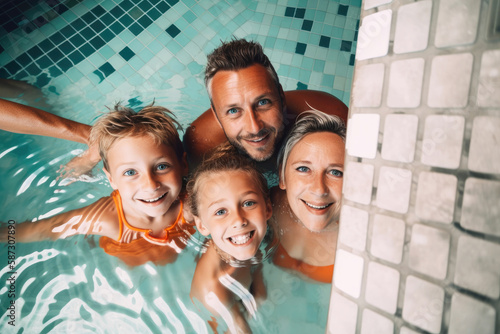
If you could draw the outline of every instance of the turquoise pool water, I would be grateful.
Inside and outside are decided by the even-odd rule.
[[[0,47],[0,78],[23,80],[40,89],[46,103],[46,110],[90,125],[101,111],[119,101],[134,107],[150,103],[154,98],[156,103],[173,109],[184,128],[209,106],[203,83],[203,68],[207,53],[230,36],[251,38],[261,42],[276,68],[285,90],[316,89],[332,93],[348,104],[359,20],[360,1],[316,1],[312,0],[260,1],[189,1],[68,0],[64,1],[22,1],[1,10]],[[130,268],[117,259],[104,253],[94,237],[74,237],[66,240],[16,245],[16,327],[9,325],[9,286],[10,269],[7,265],[8,253],[6,245],[0,247],[0,333],[95,333],[201,333],[210,331],[189,298],[190,283],[195,267],[196,249],[188,247],[173,264],[158,266],[151,264]],[[85,206],[110,193],[111,189],[100,170],[96,170],[95,176],[66,185],[56,178],[59,166],[84,149],[83,145],[50,138],[36,137],[0,132],[0,163],[3,173],[0,183],[0,221],[38,219],[77,207]],[[293,275],[266,263],[264,269],[269,297],[251,324],[256,333],[324,333],[328,308],[330,286],[304,282]],[[33,94],[8,92],[17,101],[39,105],[31,96],[38,94],[35,89]]]

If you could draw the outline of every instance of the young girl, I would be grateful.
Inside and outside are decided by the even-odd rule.
[[[202,235],[211,237],[206,244],[206,251],[201,257],[196,268],[191,287],[191,297],[195,303],[200,302],[215,316],[221,316],[231,332],[249,332],[250,330],[244,316],[243,306],[250,315],[254,314],[258,300],[267,297],[260,265],[257,257],[262,256],[259,248],[268,230],[267,221],[272,215],[266,180],[260,172],[256,170],[248,159],[240,155],[229,145],[217,149],[197,170],[187,187],[190,200],[190,207],[197,229]]]

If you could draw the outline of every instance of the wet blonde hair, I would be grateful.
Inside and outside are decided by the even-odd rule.
[[[227,143],[220,145],[214,149],[196,170],[187,184],[187,191],[189,200],[188,204],[192,214],[199,217],[198,206],[198,194],[201,181],[205,178],[218,172],[239,171],[243,171],[249,175],[262,193],[266,203],[269,199],[269,192],[266,178],[256,167],[253,161],[246,157],[241,155],[231,144]]]
[[[107,153],[115,141],[127,137],[135,137],[147,135],[151,137],[157,145],[163,144],[173,148],[180,162],[182,158],[184,151],[178,132],[181,127],[179,123],[173,118],[172,112],[165,108],[160,106],[149,105],[137,112],[118,103],[107,113],[100,117],[92,127],[90,137],[91,146],[97,144],[99,148],[99,153],[105,167],[109,172],[109,164],[107,158]]]

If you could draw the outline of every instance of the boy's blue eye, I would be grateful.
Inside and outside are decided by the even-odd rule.
[[[243,203],[243,207],[250,207],[255,205],[256,203],[255,201],[249,200],[250,201],[246,201]]]
[[[330,173],[334,176],[338,177],[342,177],[343,176],[343,172],[335,169],[331,170]]]
[[[228,110],[227,113],[227,114],[232,115],[236,114],[238,111],[236,108],[232,108]]]
[[[168,169],[169,165],[165,164],[159,164],[157,167],[157,169],[161,171],[164,170]]]
[[[217,210],[215,213],[215,215],[219,216],[225,214],[227,211],[224,209],[219,209],[221,210]]]
[[[300,167],[296,168],[297,171],[302,172],[308,172],[310,169],[308,167],[302,166],[298,166]]]
[[[138,173],[134,170],[128,170],[124,172],[124,175],[127,176],[133,176],[137,174]]]

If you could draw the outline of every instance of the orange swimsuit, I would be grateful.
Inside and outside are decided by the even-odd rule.
[[[116,241],[112,239],[104,236],[100,238],[99,244],[107,254],[115,256],[119,258],[127,264],[131,266],[137,266],[150,261],[161,265],[174,262],[179,254],[186,246],[186,242],[190,234],[194,234],[194,227],[186,223],[182,214],[182,201],[178,216],[174,224],[166,228],[162,237],[158,238],[150,235],[151,230],[137,228],[129,224],[125,217],[119,192],[116,189],[111,195],[115,203],[118,215],[119,225],[119,235]]]
[[[322,266],[314,266],[306,263],[302,261],[291,257],[287,252],[283,246],[279,244],[274,255],[273,260],[274,264],[281,267],[291,269],[299,272],[310,278],[319,282],[327,283],[331,283],[333,274],[334,265]]]

